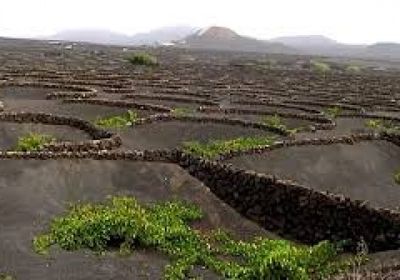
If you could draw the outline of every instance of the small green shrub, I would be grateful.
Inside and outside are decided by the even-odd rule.
[[[311,69],[314,71],[318,73],[325,74],[331,71],[331,67],[326,63],[313,60],[312,59],[310,63],[311,65]]]
[[[367,120],[365,123],[366,126],[373,129],[378,129],[382,127],[383,121],[379,119],[369,119],[371,120]]]
[[[114,197],[106,202],[97,204],[85,204],[73,206],[64,216],[54,219],[47,234],[37,236],[32,243],[37,253],[46,253],[50,246],[56,245],[66,250],[91,249],[100,252],[118,244],[124,252],[132,250],[136,247],[151,248],[171,256],[172,264],[166,266],[164,278],[170,280],[186,279],[187,274],[195,266],[203,266],[214,271],[227,279],[251,280],[256,279],[294,279],[299,280],[322,279],[341,270],[344,262],[338,260],[338,248],[326,241],[312,247],[294,245],[288,241],[259,238],[249,242],[236,241],[219,230],[207,234],[190,228],[189,222],[201,219],[202,213],[198,207],[180,202],[165,202],[146,206],[140,205],[133,197]]]
[[[392,121],[388,120],[374,119],[370,119],[365,122],[365,125],[370,128],[373,129],[383,132],[390,133],[396,133],[400,132],[400,127],[397,125]]]
[[[15,278],[10,275],[2,274],[0,274],[0,280],[14,280]]]
[[[122,128],[133,125],[133,124],[137,123],[140,119],[138,113],[134,111],[130,110],[128,110],[125,114],[103,118],[96,120],[95,124],[100,127],[107,128]]]
[[[361,67],[354,65],[348,65],[346,68],[346,72],[352,74],[357,74],[361,73]]]
[[[26,152],[31,151],[37,151],[42,149],[46,146],[44,145],[50,144],[55,141],[55,140],[56,139],[49,135],[33,133],[29,133],[29,134],[18,138],[18,140],[17,144],[15,148],[16,151]]]
[[[287,131],[287,128],[285,124],[284,125],[281,119],[278,115],[274,115],[272,116],[268,116],[263,118],[262,122],[267,125],[279,129],[286,131]]]
[[[334,107],[329,107],[331,108],[326,109],[325,114],[332,118],[337,118],[342,112],[342,108],[341,108],[337,106],[332,106]]]
[[[400,169],[398,172],[394,174],[394,179],[396,183],[400,185]]]
[[[157,58],[149,54],[145,53],[136,53],[131,55],[126,58],[129,63],[133,65],[151,66],[155,66],[159,64],[158,63]]]
[[[188,108],[180,107],[176,107],[178,108],[174,108],[171,112],[173,116],[178,117],[183,117],[188,115],[193,114],[194,111],[192,109]]]
[[[186,142],[183,144],[183,148],[184,152],[197,156],[209,159],[213,159],[221,155],[231,152],[239,151],[243,151],[247,150],[261,146],[270,145],[274,143],[274,139],[271,137],[240,137],[240,138],[229,140],[213,140],[205,144],[200,143],[196,141]]]

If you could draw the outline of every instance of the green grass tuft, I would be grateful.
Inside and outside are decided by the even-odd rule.
[[[124,114],[115,116],[107,117],[96,120],[95,125],[105,128],[122,128],[133,125],[134,124],[138,122],[140,118],[139,117],[137,112],[130,110],[129,110]]]
[[[29,133],[29,134],[18,138],[18,142],[14,150],[23,152],[34,151],[42,150],[45,146],[46,145],[51,143],[55,141],[55,140],[56,139],[49,135],[33,133]]]
[[[203,144],[196,141],[188,142],[183,143],[183,149],[186,153],[205,158],[210,159],[214,159],[219,156],[230,152],[239,151],[243,151],[247,150],[261,146],[270,145],[274,143],[274,139],[271,137],[241,137],[236,139],[228,140],[213,140],[207,143]]]
[[[136,53],[131,55],[126,58],[129,63],[133,65],[150,66],[154,66],[158,65],[158,63],[157,58],[149,54],[145,53]]]
[[[164,278],[170,280],[186,279],[187,275],[194,266],[203,266],[214,271],[226,279],[241,279],[245,280],[260,279],[296,279],[300,280],[321,279],[339,271],[342,267],[343,262],[338,262],[338,252],[337,247],[325,241],[313,247],[295,245],[286,240],[274,240],[259,238],[249,242],[236,241],[224,233],[218,230],[207,234],[192,229],[188,223],[202,218],[202,212],[198,207],[180,202],[165,202],[152,205],[142,206],[133,197],[115,197],[104,203],[75,205],[65,215],[53,220],[48,233],[36,237],[33,243],[36,252],[44,253],[53,245],[57,245],[63,249],[67,250],[90,249],[101,252],[106,250],[118,242],[123,252],[131,251],[136,247],[155,249],[171,257],[172,263],[166,266]]]

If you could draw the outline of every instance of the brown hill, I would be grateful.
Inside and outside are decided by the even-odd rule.
[[[271,42],[258,40],[253,38],[242,36],[230,29],[223,27],[213,26],[208,28],[200,30],[178,42],[179,46],[188,48],[201,49],[227,50],[234,51],[254,52],[269,53],[293,53],[295,50],[280,43]]]

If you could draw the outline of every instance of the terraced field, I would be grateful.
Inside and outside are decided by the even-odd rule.
[[[345,251],[354,253],[361,241],[368,249],[369,259],[359,269],[359,279],[368,279],[365,273],[389,273],[387,279],[397,279],[400,265],[400,186],[396,176],[400,169],[400,75],[394,71],[376,71],[366,68],[359,74],[346,73],[344,65],[324,75],[312,71],[307,65],[308,57],[274,55],[277,65],[267,68],[258,65],[266,60],[265,55],[216,52],[187,51],[165,48],[147,50],[157,57],[160,63],[157,67],[134,66],[126,62],[122,48],[79,45],[68,51],[38,42],[12,45],[2,42],[0,46],[0,222],[0,272],[18,279],[163,279],[165,266],[171,261],[167,256],[150,248],[139,248],[127,257],[121,257],[113,247],[105,253],[97,254],[87,250],[65,251],[55,245],[47,257],[36,253],[31,240],[47,230],[52,220],[67,211],[70,204],[103,202],[111,196],[135,197],[140,203],[147,204],[177,200],[198,206],[205,215],[190,225],[198,232],[204,233],[217,229],[229,232],[235,239],[248,241],[257,236],[275,240],[288,240],[300,245],[309,246],[325,240],[332,242],[346,241]],[[184,276],[208,279],[224,279],[215,269],[197,264]],[[40,135],[46,135],[51,141],[34,143]],[[21,141],[29,142],[27,150],[20,149]]]

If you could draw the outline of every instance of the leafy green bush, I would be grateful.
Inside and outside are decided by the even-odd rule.
[[[357,74],[361,72],[361,68],[359,66],[353,65],[348,65],[346,68],[346,72],[348,73]]]
[[[342,268],[342,262],[338,262],[338,252],[336,247],[327,242],[323,242],[313,247],[299,246],[284,240],[273,240],[258,238],[251,242],[235,241],[226,234],[218,230],[207,234],[192,229],[188,223],[202,218],[202,212],[198,207],[180,202],[166,202],[145,206],[140,205],[133,197],[115,197],[104,203],[94,204],[85,204],[73,206],[66,215],[53,220],[48,233],[36,237],[33,242],[34,248],[37,253],[45,254],[51,245],[57,245],[66,250],[88,249],[103,251],[118,243],[124,252],[133,250],[134,247],[153,248],[172,257],[172,264],[166,266],[164,279],[175,280],[186,279],[187,273],[197,264],[213,270],[225,278],[249,280],[256,279],[294,279],[298,280],[321,279],[338,271]]]
[[[286,132],[287,128],[285,124],[284,125],[281,119],[278,115],[274,115],[272,116],[268,116],[263,119],[263,123],[264,123],[269,126],[284,130],[285,130]]]
[[[378,129],[382,127],[383,121],[379,119],[369,119],[371,120],[367,120],[365,123],[366,126],[373,129]]]
[[[398,172],[394,174],[394,179],[396,183],[400,185],[400,169]]]
[[[155,66],[159,64],[158,63],[157,58],[149,54],[145,53],[136,53],[131,55],[126,58],[130,64],[134,65],[151,66]]]
[[[273,127],[281,130],[292,135],[301,131],[304,130],[304,127],[300,127],[291,129],[288,129],[279,116],[275,114],[276,115],[270,116],[268,116],[262,119],[262,123],[263,123],[271,127]]]
[[[392,121],[388,120],[375,119],[371,119],[366,121],[365,125],[370,128],[373,129],[388,133],[396,133],[400,132],[400,127],[397,125]]]
[[[129,110],[125,113],[126,114],[109,117],[107,117],[96,120],[95,124],[100,127],[107,128],[121,128],[125,127],[130,126],[136,123],[140,120],[138,113],[134,111],[130,110]]]
[[[195,111],[191,110],[193,109],[181,107],[176,107],[178,108],[175,108],[171,111],[172,115],[178,117],[183,117],[191,114]]]
[[[16,146],[14,150],[23,152],[32,151],[37,151],[43,149],[46,145],[51,143],[55,141],[55,140],[56,139],[51,136],[43,134],[32,133],[29,133],[29,134],[18,138],[18,141]]]
[[[220,155],[236,151],[243,151],[247,150],[261,146],[270,145],[274,143],[273,137],[240,137],[240,138],[229,140],[213,140],[205,144],[200,143],[196,141],[186,142],[183,144],[183,148],[184,152],[197,156],[209,159],[213,159]]]
[[[14,280],[15,278],[10,275],[0,274],[0,280]]]
[[[341,108],[337,106],[332,106],[334,107],[331,107],[327,109],[326,108],[325,114],[332,118],[336,118],[342,113],[342,109]]]
[[[319,73],[325,74],[331,71],[331,67],[326,63],[313,60],[310,61],[312,62],[310,62],[312,70]]]

